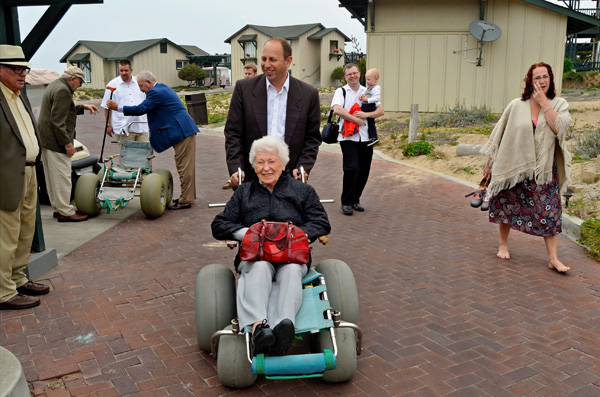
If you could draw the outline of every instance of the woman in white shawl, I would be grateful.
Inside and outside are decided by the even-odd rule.
[[[549,267],[563,273],[571,269],[558,260],[558,235],[562,230],[562,210],[560,194],[570,181],[570,163],[571,157],[565,145],[565,135],[571,122],[567,101],[556,96],[554,78],[551,66],[542,62],[534,64],[529,68],[525,81],[525,88],[521,97],[510,102],[481,152],[489,157],[484,172],[484,178],[489,179],[488,194],[491,198],[489,208],[489,218],[490,222],[499,224],[500,234],[499,250],[497,256],[502,259],[510,259],[508,247],[508,237],[511,228],[544,238],[549,258]]]

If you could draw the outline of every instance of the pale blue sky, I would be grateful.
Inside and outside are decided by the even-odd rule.
[[[66,65],[59,63],[59,59],[79,40],[112,41],[125,41],[160,38],[165,37],[178,44],[195,45],[211,54],[230,52],[230,46],[223,41],[247,24],[274,26],[320,23],[327,27],[336,27],[349,37],[354,36],[358,38],[362,51],[366,52],[366,36],[362,25],[344,8],[339,8],[339,2],[334,0],[194,0],[104,0],[104,4],[73,5],[52,32],[31,60],[34,68],[49,69],[62,72]],[[36,7],[19,7],[19,20],[23,40],[48,7]]]

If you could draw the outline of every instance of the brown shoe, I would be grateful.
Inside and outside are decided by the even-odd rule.
[[[172,204],[167,207],[168,210],[176,210],[187,209],[191,208],[192,204],[190,203],[183,203],[178,201],[176,204]]]
[[[18,294],[7,301],[0,304],[0,310],[15,310],[31,308],[39,305],[40,303],[39,297],[37,298],[20,294]]]
[[[56,219],[58,218],[59,214],[59,212],[55,211],[53,213],[53,218]]]
[[[50,287],[46,285],[29,281],[27,283],[17,288],[17,293],[30,296],[41,295],[46,294],[50,292]]]
[[[88,215],[76,213],[74,215],[68,216],[63,215],[59,213],[57,217],[58,218],[58,222],[78,222],[85,221],[88,219]]]
[[[221,188],[226,189],[231,189],[233,187],[231,181],[229,181]]]

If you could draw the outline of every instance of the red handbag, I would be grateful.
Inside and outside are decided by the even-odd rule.
[[[288,263],[307,264],[309,260],[309,243],[308,238],[304,232],[298,227],[289,222],[268,222],[263,219],[262,221],[252,225],[246,233],[241,244],[240,257],[242,261],[267,261],[273,263]]]

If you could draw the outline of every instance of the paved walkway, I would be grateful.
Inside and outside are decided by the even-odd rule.
[[[232,264],[233,253],[211,238],[210,223],[219,210],[207,208],[207,203],[226,202],[232,192],[220,189],[226,178],[223,137],[201,134],[197,143],[197,200],[191,211],[170,211],[156,220],[147,220],[140,211],[60,259],[58,266],[43,278],[53,289],[36,309],[0,312],[0,343],[18,357],[36,396],[112,396],[136,394],[146,396],[288,395],[345,395],[378,396],[396,395],[507,396],[600,396],[600,265],[588,258],[580,247],[561,236],[560,245],[561,258],[574,269],[566,276],[548,269],[543,240],[517,233],[511,234],[511,261],[496,259],[497,228],[486,222],[485,214],[470,207],[464,196],[470,188],[449,180],[397,164],[376,160],[362,203],[368,211],[345,217],[339,209],[341,155],[322,151],[309,180],[323,198],[334,198],[336,203],[326,205],[332,225],[331,244],[313,247],[315,261],[334,257],[345,261],[353,268],[360,296],[360,311],[364,350],[358,361],[358,370],[352,381],[338,385],[327,384],[317,379],[270,381],[260,378],[254,387],[241,392],[225,388],[218,382],[215,360],[197,347],[194,314],[194,280],[200,268],[211,263]],[[80,139],[94,154],[100,151],[103,122],[85,116],[79,121]],[[175,170],[171,150],[158,156],[154,164]],[[94,227],[93,219],[84,224]]]

